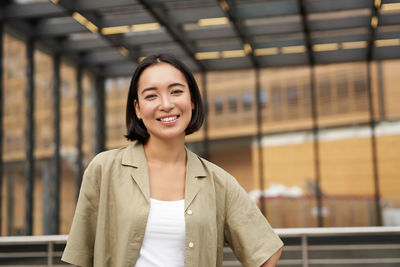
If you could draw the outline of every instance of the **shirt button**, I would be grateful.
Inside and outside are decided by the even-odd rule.
[[[189,242],[188,246],[191,248],[195,247],[194,246],[193,242]]]
[[[187,212],[188,215],[191,215],[193,213],[192,210],[189,209]]]

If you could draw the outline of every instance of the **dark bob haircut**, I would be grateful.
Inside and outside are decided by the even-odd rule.
[[[204,110],[202,101],[198,86],[191,71],[180,61],[173,55],[163,53],[148,56],[139,63],[132,77],[127,100],[126,111],[126,121],[127,133],[125,136],[128,140],[133,141],[137,140],[142,143],[145,144],[149,138],[149,134],[145,126],[142,121],[138,119],[134,105],[135,99],[139,104],[138,97],[138,82],[141,75],[145,69],[153,65],[158,64],[163,62],[171,65],[180,71],[185,76],[190,92],[191,100],[194,104],[194,108],[192,111],[191,121],[185,131],[185,134],[188,135],[196,131],[201,127],[204,120]]]

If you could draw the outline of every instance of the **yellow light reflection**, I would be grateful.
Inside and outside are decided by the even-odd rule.
[[[146,23],[144,24],[139,24],[133,25],[131,26],[131,30],[134,32],[149,31],[156,30],[160,28],[160,24],[158,23]]]
[[[304,46],[289,46],[285,47],[282,47],[281,50],[282,54],[287,54],[300,53],[304,53],[306,51],[306,47]]]
[[[313,45],[313,50],[317,52],[326,51],[331,51],[338,50],[339,48],[339,44],[337,43],[328,43],[326,44],[319,44]]]
[[[400,39],[396,38],[397,39],[386,39],[376,40],[375,42],[375,46],[378,47],[396,46],[399,46],[400,44]]]
[[[356,42],[343,42],[341,45],[342,49],[353,49],[366,48],[367,46],[367,42],[365,41],[358,41]]]
[[[226,51],[223,51],[221,52],[221,56],[224,58],[229,58],[242,57],[246,56],[246,54],[244,50],[230,50]]]
[[[127,56],[128,56],[130,52],[129,51],[129,50],[124,47],[120,46],[122,47],[119,47],[119,50],[122,55]]]
[[[387,11],[400,10],[400,3],[389,3],[387,4],[382,4],[381,9],[385,11]]]
[[[208,26],[219,25],[223,25],[228,24],[229,20],[225,17],[218,17],[216,18],[199,19],[198,21],[198,25],[201,26]]]
[[[247,55],[251,54],[253,51],[252,46],[251,48],[250,44],[246,43],[243,45],[243,49]]]
[[[220,0],[219,3],[222,9],[226,12],[229,10],[229,6],[227,2],[224,0]]]
[[[255,49],[254,55],[255,54],[257,56],[274,55],[280,54],[279,53],[279,49],[275,47],[273,48],[267,48]]]
[[[376,28],[378,25],[378,20],[377,16],[373,16],[371,19],[371,26],[372,28]]]
[[[116,34],[120,34],[125,33],[130,31],[131,27],[129,26],[118,26],[114,27],[110,27],[102,28],[101,31],[102,34],[107,35]]]
[[[195,54],[195,58],[199,60],[213,59],[217,59],[220,58],[220,52],[216,51],[214,52],[200,52]]]
[[[89,30],[94,33],[98,32],[98,27],[91,22],[82,15],[81,14],[77,12],[73,12],[72,17],[78,22],[82,25],[84,26]]]

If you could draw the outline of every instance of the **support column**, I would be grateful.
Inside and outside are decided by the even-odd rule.
[[[83,134],[82,126],[83,118],[83,114],[82,107],[83,103],[82,76],[83,70],[82,66],[78,66],[77,71],[76,81],[77,87],[77,99],[76,97],[77,105],[77,144],[76,142],[77,150],[77,155],[75,164],[76,168],[75,180],[76,190],[76,202],[78,199],[82,180],[83,170],[82,164],[83,160],[83,150],[82,152]]]
[[[204,119],[203,128],[204,132],[203,145],[203,157],[208,160],[210,160],[209,145],[208,126],[209,126],[208,121],[209,123],[209,107],[208,103],[207,84],[207,73],[203,71],[201,75],[202,79],[202,84],[204,112]]]
[[[322,208],[322,193],[321,186],[320,155],[319,140],[318,117],[318,109],[316,96],[315,75],[315,68],[314,64],[310,64],[310,84],[312,107],[312,129],[313,139],[314,161],[315,185],[315,190],[317,205],[317,223],[318,227],[323,227]]]
[[[26,72],[26,114],[25,145],[25,152],[26,156],[24,172],[25,178],[25,235],[32,235],[33,231],[33,193],[35,173],[34,160],[34,109],[35,111],[34,102],[35,95],[34,76],[35,71],[34,66],[34,45],[35,41],[33,38],[29,38],[26,44],[26,55],[27,59]]]
[[[43,227],[44,225],[43,234],[59,234],[59,221],[60,199],[60,176],[61,172],[60,159],[60,63],[61,59],[60,54],[53,55],[53,112],[54,146],[53,157],[50,171],[51,175],[44,180],[44,186],[43,190],[44,194],[44,220]]]
[[[95,123],[96,131],[95,135],[96,137],[95,150],[95,154],[97,154],[105,150],[106,133],[105,124],[105,88],[104,84],[105,80],[103,76],[99,76],[96,78],[95,95]]]
[[[260,69],[255,67],[256,81],[256,112],[257,132],[256,137],[257,143],[258,155],[258,159],[259,167],[258,165],[259,175],[259,179],[261,195],[260,202],[260,209],[263,214],[266,215],[266,212],[264,194],[265,187],[264,180],[264,161],[263,157],[262,134],[262,107],[261,98],[260,75]]]
[[[2,235],[2,231],[3,211],[2,207],[3,201],[3,109],[4,105],[3,96],[3,60],[4,62],[3,55],[3,23],[4,22],[0,21],[0,236]]]
[[[379,178],[379,174],[377,158],[377,151],[376,130],[376,126],[374,114],[375,114],[374,109],[373,95],[371,81],[371,62],[369,59],[367,62],[367,80],[368,92],[369,114],[370,119],[369,123],[371,132],[371,141],[372,163],[373,173],[374,185],[374,189],[375,207],[377,219],[377,226],[382,226],[382,215],[381,208],[380,193]]]
[[[10,169],[12,168],[8,168],[7,175],[7,231],[5,235],[9,235],[9,236],[14,234],[13,229],[14,231],[14,193],[15,195],[14,186],[14,172]]]
[[[383,74],[383,70],[382,61],[376,61],[378,70],[377,74],[378,82],[379,101],[380,105],[379,104],[380,111],[379,109],[380,116],[380,120],[386,120],[385,103],[385,94],[384,87]]]

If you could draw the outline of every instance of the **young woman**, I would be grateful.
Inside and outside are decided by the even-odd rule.
[[[267,266],[275,266],[280,256],[282,243],[259,210],[232,176],[217,166],[201,158],[186,148],[184,144],[185,136],[199,129],[203,121],[203,107],[198,87],[193,76],[186,66],[173,56],[165,54],[147,56],[138,66],[132,78],[127,101],[126,117],[127,133],[126,137],[134,143],[127,147],[104,152],[97,155],[89,165],[85,172],[74,218],[62,260],[78,266],[135,266],[139,267],[222,266],[224,242],[227,242],[243,265],[252,267]]]

